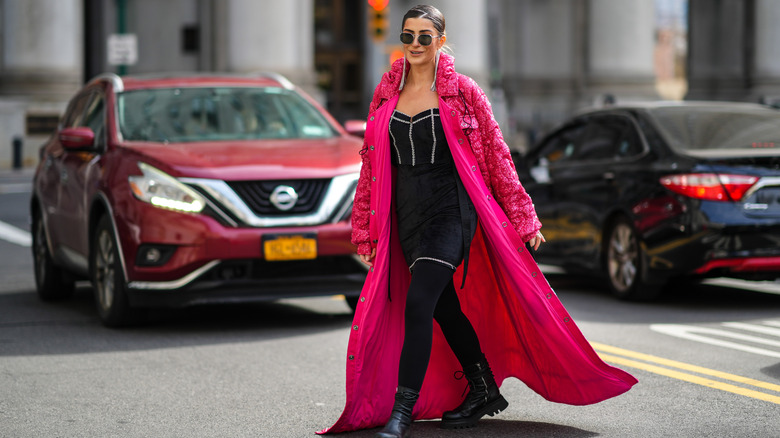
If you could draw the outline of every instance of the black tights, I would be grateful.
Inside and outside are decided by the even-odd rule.
[[[420,391],[430,357],[432,341],[433,318],[439,323],[446,340],[460,363],[463,367],[479,362],[483,357],[477,336],[470,322],[461,309],[460,303],[453,284],[453,270],[443,265],[433,261],[420,260],[414,266],[405,309],[405,336],[400,361],[398,381],[399,385]]]

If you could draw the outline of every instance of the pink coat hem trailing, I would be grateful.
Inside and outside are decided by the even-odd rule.
[[[465,288],[457,290],[463,310],[476,330],[483,350],[499,384],[509,377],[515,377],[546,399],[555,402],[577,405],[596,403],[628,391],[637,381],[633,376],[602,361],[584,337],[540,271],[517,231],[486,183],[479,162],[461,128],[461,114],[440,97],[439,108],[447,140],[459,175],[477,211],[480,222],[472,244]],[[370,165],[370,204],[369,239],[378,250],[373,269],[369,270],[354,318],[347,350],[346,403],[343,413],[334,425],[317,433],[322,434],[343,432],[380,426],[386,422],[392,409],[397,382],[398,362],[403,341],[403,319],[405,299],[410,277],[397,237],[395,216],[391,206],[394,185],[387,125],[397,102],[397,94],[369,115],[366,134],[369,158],[363,163]],[[460,366],[438,327],[434,324],[433,348],[423,387],[413,414],[415,419],[439,419],[443,412],[454,408],[463,400],[465,383],[454,378]],[[460,284],[461,266],[455,274],[455,285]]]

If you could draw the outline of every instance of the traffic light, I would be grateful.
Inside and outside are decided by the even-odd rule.
[[[369,15],[368,26],[371,37],[377,42],[384,41],[386,37],[389,25],[389,21],[388,16],[389,8],[388,6],[389,0],[368,0],[369,7],[368,9]]]

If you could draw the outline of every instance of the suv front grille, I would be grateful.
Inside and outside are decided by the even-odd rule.
[[[310,214],[318,208],[329,183],[329,179],[317,179],[313,180],[288,180],[266,181],[233,181],[227,183],[256,215],[266,217],[300,215]],[[280,186],[289,186],[297,193],[298,199],[292,207],[286,210],[279,209],[271,200],[272,193]]]

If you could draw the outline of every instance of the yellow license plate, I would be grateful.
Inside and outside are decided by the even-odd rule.
[[[301,260],[306,259],[315,259],[317,256],[317,242],[315,234],[302,234],[300,235],[278,235],[264,236],[263,241],[263,247],[265,260],[272,261]]]

